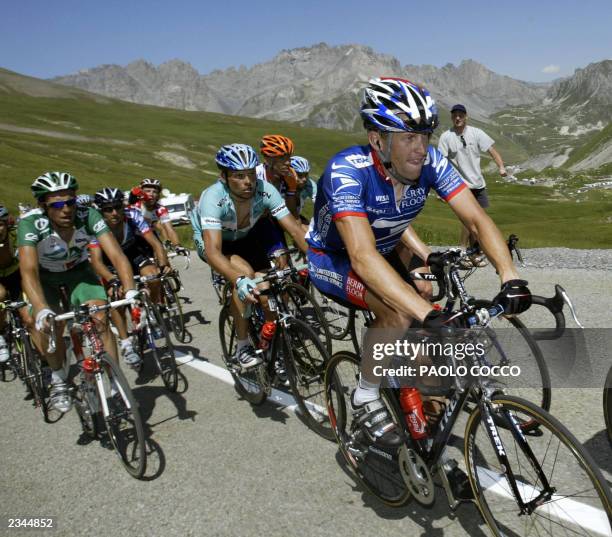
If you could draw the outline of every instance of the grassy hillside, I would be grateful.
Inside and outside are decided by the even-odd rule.
[[[217,178],[214,155],[219,145],[238,141],[257,145],[259,138],[265,133],[282,133],[294,139],[298,153],[310,159],[317,177],[326,162],[338,149],[366,140],[363,134],[300,127],[294,124],[266,121],[199,112],[190,112],[133,104],[109,99],[0,70],[0,201],[14,209],[19,201],[32,201],[29,187],[33,179],[42,172],[50,170],[67,170],[77,176],[84,193],[109,185],[128,188],[145,176],[159,177],[171,191],[198,193]],[[519,234],[523,246],[561,245],[575,247],[612,247],[612,224],[607,221],[612,212],[612,203],[606,193],[588,194],[577,204],[573,198],[556,194],[553,189],[501,184],[490,179],[490,193],[493,204],[491,213],[506,234],[511,231]],[[455,244],[459,228],[447,206],[430,198],[427,209],[418,220],[418,230],[428,239],[437,243]]]

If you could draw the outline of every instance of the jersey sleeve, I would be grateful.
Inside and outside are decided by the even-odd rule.
[[[477,130],[477,136],[478,144],[480,151],[485,152],[489,150],[493,146],[495,142],[490,136],[480,129]]]
[[[39,234],[34,224],[34,219],[31,217],[27,217],[20,220],[17,229],[17,247],[24,246],[32,246],[36,247],[39,241]]]
[[[200,216],[200,228],[202,231],[207,229],[212,230],[217,230],[222,231],[222,204],[220,204],[218,198],[214,194],[214,190],[209,189],[202,194],[198,207],[198,212]]]
[[[329,209],[332,215],[332,220],[336,220],[344,217],[350,216],[367,217],[367,213],[364,202],[364,189],[362,183],[363,179],[362,175],[358,169],[351,165],[343,158],[330,162],[327,167],[318,185],[323,191],[329,203]]]
[[[432,186],[438,195],[443,199],[448,202],[467,187],[467,184],[459,173],[442,153],[436,149],[431,148],[429,155],[433,171],[433,182]]]
[[[152,231],[149,225],[144,218],[141,212],[137,210],[133,209],[128,209],[126,212],[126,216],[131,223],[136,234],[142,236]]]
[[[88,208],[87,221],[86,219],[87,224],[86,228],[88,234],[97,238],[106,233],[110,232],[110,229],[106,223],[102,216],[97,210],[92,208]]]
[[[273,217],[279,220],[290,214],[280,193],[270,182],[264,182],[264,197],[265,201],[264,204],[265,208],[269,210]]]
[[[156,215],[159,220],[160,223],[163,224],[170,223],[171,221],[170,215],[168,209],[164,206],[159,205],[156,209]]]

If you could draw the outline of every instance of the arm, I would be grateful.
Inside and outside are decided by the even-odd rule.
[[[206,229],[202,232],[208,264],[217,272],[224,276],[230,282],[234,283],[238,277],[246,275],[250,276],[242,271],[236,269],[222,252],[222,233],[220,230]]]
[[[353,270],[359,275],[368,289],[392,309],[411,317],[423,320],[432,309],[431,304],[419,296],[413,288],[403,280],[376,249],[373,235],[367,218],[355,216],[347,216],[334,221],[347,249]]]
[[[296,219],[291,214],[277,220],[283,229],[285,231],[290,234],[298,248],[304,253],[306,253],[308,246],[303,238],[305,234],[301,226]]]
[[[41,285],[39,271],[39,265],[37,249],[32,246],[19,246],[19,265],[23,289],[32,305],[34,316],[43,309],[49,308]]]
[[[493,146],[491,146],[488,151],[491,156],[497,165],[499,169],[499,172],[501,176],[506,176],[507,174],[501,155],[497,151]]]
[[[162,267],[170,265],[169,262],[166,251],[162,244],[153,232],[147,232],[142,235],[142,237],[151,247],[153,249],[154,255],[157,261],[158,265]]]
[[[285,203],[287,208],[293,216],[295,221],[299,220],[297,197],[300,195],[297,191],[292,195],[287,195],[285,198]]]
[[[121,249],[112,232],[108,232],[100,235],[97,238],[103,251],[116,269],[124,291],[135,289],[135,284],[133,276],[133,272],[129,261]]]
[[[411,225],[404,231],[401,237],[401,243],[413,253],[420,257],[425,262],[426,262],[431,250],[420,238]]]
[[[89,250],[90,256],[90,262],[94,270],[99,277],[107,281],[107,282],[111,280],[115,277],[111,271],[106,266],[103,261],[103,256],[101,248],[99,246],[93,247],[90,246]]]
[[[163,236],[168,240],[175,246],[180,246],[180,242],[177,234],[171,222],[166,222],[161,225],[163,232]]]
[[[468,190],[464,190],[450,200],[449,205],[462,222],[478,241],[482,249],[495,267],[502,283],[512,279],[519,279],[518,273],[512,261],[508,247],[496,225],[478,203]]]

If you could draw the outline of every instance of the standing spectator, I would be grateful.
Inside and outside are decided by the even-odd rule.
[[[500,175],[504,178],[507,174],[501,155],[494,148],[494,140],[479,128],[467,125],[468,116],[465,106],[461,104],[455,104],[451,110],[451,116],[453,127],[441,135],[438,145],[439,152],[446,156],[463,177],[479,204],[485,209],[489,207],[489,200],[486,189],[486,183],[480,167],[480,152],[488,152],[498,166]],[[463,225],[460,241],[462,247],[474,245],[475,239]],[[476,266],[485,266],[486,262],[483,256],[472,256],[472,263]]]

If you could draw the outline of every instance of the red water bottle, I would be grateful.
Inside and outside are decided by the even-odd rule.
[[[276,325],[274,321],[269,321],[264,323],[261,329],[259,341],[259,348],[263,350],[267,350],[274,336],[276,329]]]
[[[139,307],[137,306],[132,306],[131,309],[131,316],[133,325],[137,328],[139,326],[141,317],[141,311]]]
[[[418,389],[414,388],[402,387],[400,390],[400,404],[404,414],[406,422],[412,437],[417,440],[422,439],[428,436],[427,429],[427,422],[423,410],[423,403]]]

